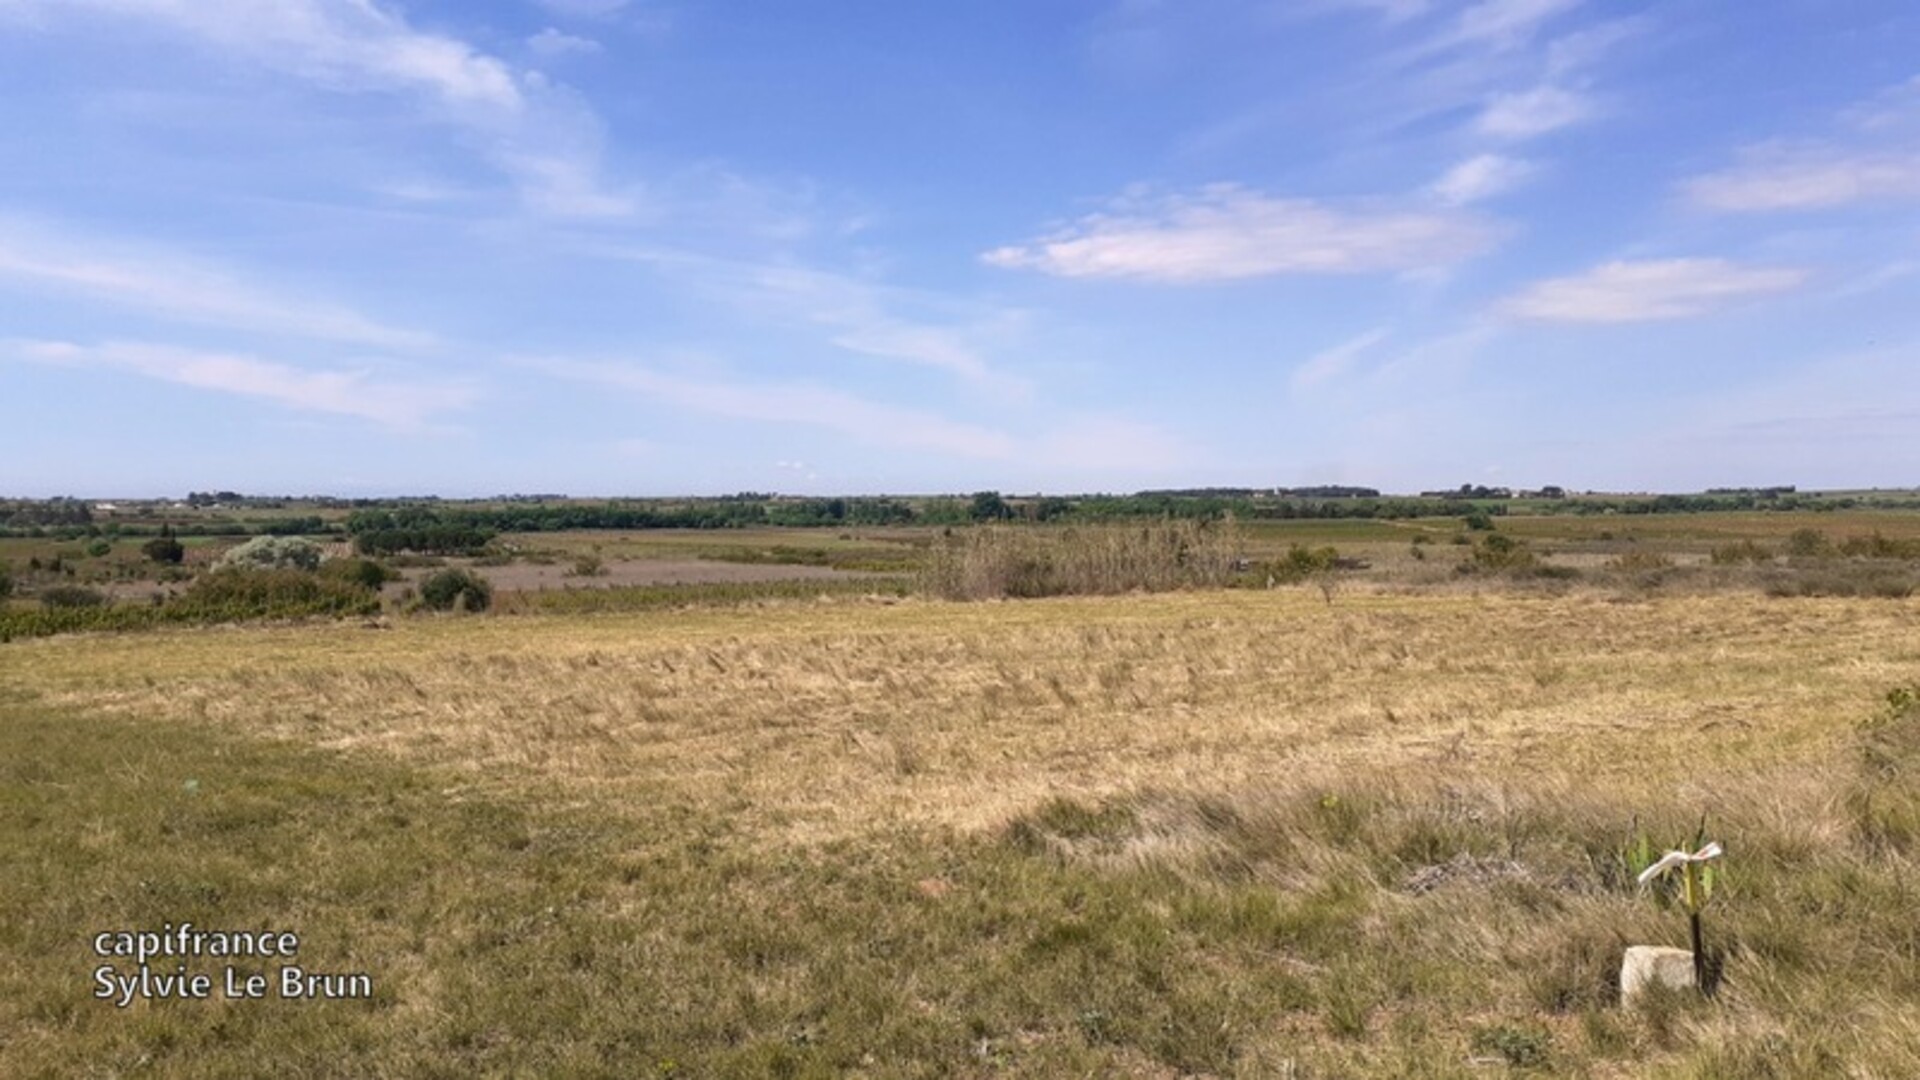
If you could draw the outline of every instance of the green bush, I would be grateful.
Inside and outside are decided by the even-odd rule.
[[[81,586],[63,585],[45,589],[39,594],[42,605],[47,608],[58,609],[93,608],[106,606],[109,600],[105,595],[95,590]]]
[[[1537,561],[1533,552],[1522,542],[1502,534],[1495,533],[1485,537],[1473,550],[1471,568],[1489,571],[1506,571],[1525,570],[1534,567]]]
[[[322,564],[320,573],[323,577],[356,585],[376,592],[386,583],[400,579],[400,574],[375,560],[355,557],[330,560]]]
[[[110,542],[103,539],[91,542],[85,550],[90,557],[103,557],[111,553],[112,547]]]
[[[260,536],[239,545],[223,554],[217,565],[224,568],[293,568],[312,571],[318,568],[322,558],[320,548],[311,542],[297,537]]]
[[[1834,554],[1834,549],[1830,540],[1820,531],[1809,528],[1802,528],[1792,533],[1788,539],[1786,547],[1788,555],[1800,558],[1817,558],[1828,557]]]
[[[178,565],[184,560],[185,547],[177,540],[169,536],[162,536],[147,541],[141,548],[143,556],[156,563]]]
[[[446,569],[433,574],[422,582],[419,593],[422,605],[434,610],[462,610],[476,612],[486,610],[491,604],[492,592],[490,584],[481,576],[462,569]]]
[[[200,576],[180,597],[167,606],[172,615],[202,620],[302,616],[316,614],[367,614],[377,611],[380,603],[371,590],[357,583],[294,569],[250,569],[229,566]]]

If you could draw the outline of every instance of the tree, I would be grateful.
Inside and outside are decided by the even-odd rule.
[[[969,510],[969,517],[976,522],[1006,520],[1013,516],[1012,510],[997,491],[983,491],[973,495]]]
[[[476,612],[486,610],[490,604],[492,593],[490,585],[483,577],[462,569],[446,569],[428,577],[420,587],[420,600],[426,607],[436,610],[462,610]]]
[[[167,564],[179,564],[184,560],[185,547],[170,535],[164,535],[147,541],[141,548],[143,555],[153,562]]]

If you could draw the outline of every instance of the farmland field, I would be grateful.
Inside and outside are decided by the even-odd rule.
[[[986,603],[852,596],[598,615],[425,618],[181,629],[16,641],[0,649],[1,901],[0,1074],[331,1074],[460,1075],[1475,1075],[1515,1065],[1573,1075],[1920,1075],[1920,941],[1914,925],[1917,749],[1894,784],[1860,765],[1892,689],[1920,684],[1920,603],[1910,599],[1483,589],[1417,592],[1357,587],[1214,590]],[[92,997],[93,933],[166,922],[297,931],[303,964],[371,977],[366,1001],[138,1002],[125,1012]],[[1685,920],[1636,894],[1617,857],[1637,824],[1670,845],[1704,818],[1732,855],[1707,927],[1724,967],[1717,997],[1619,1008],[1613,980],[1624,944],[1685,944]]]

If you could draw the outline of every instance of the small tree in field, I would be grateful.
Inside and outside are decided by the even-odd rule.
[[[142,554],[148,559],[156,563],[178,565],[183,561],[185,552],[184,546],[177,540],[169,536],[162,536],[147,541],[141,548]]]
[[[419,594],[423,605],[433,610],[462,610],[476,612],[487,610],[491,601],[491,586],[483,577],[462,569],[447,569],[434,574],[421,583]]]

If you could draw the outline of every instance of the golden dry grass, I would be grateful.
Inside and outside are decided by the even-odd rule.
[[[10,645],[0,679],[35,688],[51,704],[157,718],[203,718],[239,730],[457,768],[492,786],[592,800],[663,785],[693,799],[727,801],[770,839],[846,837],[884,821],[978,829],[1001,823],[1047,797],[1150,790],[1230,790],[1312,771],[1351,767],[1580,778],[1590,784],[1681,785],[1695,765],[1760,769],[1819,756],[1874,697],[1920,667],[1920,604],[1869,600],[1784,600],[1738,595],[1621,602],[1595,595],[1344,596],[1331,606],[1305,589],[959,605],[926,602],[810,604],[568,620],[548,618],[404,620],[377,631],[357,623],[54,639]]]
[[[1509,1061],[1570,1075],[1895,1077],[1920,1069],[1912,773],[1862,781],[1859,727],[1893,686],[1920,684],[1920,602],[1722,594],[1625,599],[1595,592],[1390,594],[1353,587],[1329,602],[1310,587],[969,604],[841,600],[581,617],[455,617],[65,636],[0,647],[0,848],[20,876],[0,892],[19,920],[0,929],[0,1070],[32,1075],[150,1062],[159,1073],[243,1075],[263,1061],[302,1074],[469,1074],[904,1076],[1473,1076]],[[384,998],[362,1009],[143,1008],[121,1015],[86,999],[72,944],[88,928],[191,918],[200,923],[294,922],[324,956],[376,972]],[[1710,930],[1727,966],[1719,999],[1622,1011],[1609,981],[1626,942],[1676,942],[1683,925],[1640,899],[1612,857],[1636,814],[1668,842],[1705,812],[1734,857]]]

